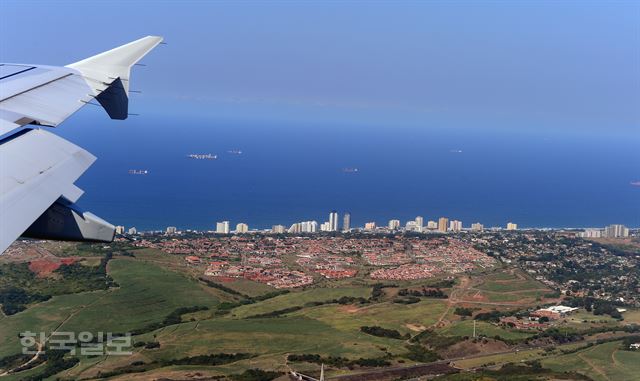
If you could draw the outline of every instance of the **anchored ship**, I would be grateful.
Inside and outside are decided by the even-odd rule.
[[[209,153],[207,154],[190,154],[189,153],[188,158],[202,160],[213,160],[217,159],[217,155],[213,155]]]

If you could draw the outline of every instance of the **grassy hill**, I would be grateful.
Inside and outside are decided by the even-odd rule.
[[[573,353],[545,359],[542,361],[542,365],[547,368],[557,371],[575,371],[587,375],[597,381],[624,380],[640,380],[640,352],[633,352],[620,350],[622,344],[618,341],[598,345]]]
[[[195,305],[214,306],[218,303],[218,299],[196,281],[180,274],[151,264],[127,258],[112,260],[109,264],[109,273],[120,286],[107,290],[57,296],[15,315],[0,318],[0,357],[18,353],[21,349],[17,334],[26,331],[45,332],[49,334],[54,330],[68,332],[127,332],[133,329],[141,328],[148,324],[161,321],[176,308]]]

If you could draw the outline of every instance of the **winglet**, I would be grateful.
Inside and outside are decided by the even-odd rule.
[[[66,66],[76,70],[85,77],[101,83],[104,88],[97,87],[95,94],[97,99],[113,119],[126,119],[128,112],[128,102],[129,82],[131,67],[162,42],[163,38],[158,36],[148,36]]]

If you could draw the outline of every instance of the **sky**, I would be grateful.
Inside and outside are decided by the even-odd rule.
[[[635,134],[640,124],[640,1],[395,1],[391,2],[283,1],[177,1],[0,1],[0,61],[64,65],[147,35],[163,35],[167,43],[143,60],[150,66],[136,68],[131,88],[143,91],[135,100],[132,112],[254,120],[287,121],[305,120],[368,123],[373,127],[450,128],[499,128],[556,131],[560,133]]]
[[[130,113],[140,114],[125,121],[110,121],[99,107],[85,107],[56,129],[56,133],[94,153],[100,159],[76,183],[86,191],[78,204],[115,224],[151,229],[172,225],[204,229],[226,219],[262,226],[311,219],[322,221],[330,210],[351,211],[355,223],[393,218],[410,219],[419,213],[429,219],[445,216],[500,226],[512,219],[522,226],[600,226],[616,222],[640,227],[640,171],[640,1],[120,1],[28,1],[0,0],[0,62],[65,65],[148,35],[162,35],[167,43],[153,50],[132,73],[130,99]],[[216,163],[195,163],[184,158],[189,152],[221,154]],[[150,169],[151,176],[128,176],[130,168]],[[344,176],[344,167],[359,167],[358,176]],[[243,149],[242,158],[224,154],[230,149]]]

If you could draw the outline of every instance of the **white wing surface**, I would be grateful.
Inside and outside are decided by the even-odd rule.
[[[128,115],[128,96],[131,67],[162,41],[161,37],[149,36],[64,67],[15,64],[0,64],[0,254],[19,236],[55,239],[101,241],[111,241],[114,236],[114,226],[90,213],[81,211],[73,203],[84,193],[73,184],[85,170],[95,161],[95,157],[83,149],[47,131],[42,127],[55,127],[87,103],[97,102],[103,106],[112,119],[126,119]]]

